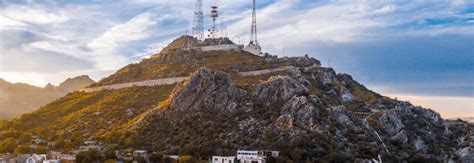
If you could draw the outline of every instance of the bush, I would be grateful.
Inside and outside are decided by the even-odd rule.
[[[15,149],[15,154],[19,155],[24,154],[30,153],[30,149],[29,145],[18,145]]]

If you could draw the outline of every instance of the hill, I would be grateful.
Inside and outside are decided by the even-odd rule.
[[[18,116],[24,113],[30,112],[38,108],[43,105],[53,101],[65,95],[70,92],[74,91],[79,90],[95,82],[87,76],[79,76],[74,78],[69,78],[57,86],[54,86],[50,84],[47,85],[43,88],[21,83],[11,83],[4,80],[0,78],[0,119],[10,119]]]
[[[184,81],[172,84],[145,86],[135,86],[119,89],[106,89],[88,92],[73,92],[32,112],[0,125],[0,152],[7,152],[13,150],[12,146],[32,143],[28,138],[36,136],[58,144],[49,149],[69,152],[73,147],[77,147],[87,140],[96,140],[105,144],[108,151],[135,149],[143,149],[164,154],[185,154],[207,158],[213,155],[231,155],[238,149],[268,149],[279,150],[284,157],[291,160],[348,161],[358,158],[371,159],[381,155],[384,160],[433,161],[440,161],[448,159],[460,160],[467,156],[458,151],[469,151],[469,130],[474,126],[463,121],[450,121],[442,119],[437,112],[383,96],[368,89],[346,74],[338,74],[331,68],[321,67],[318,60],[308,57],[260,57],[240,50],[226,51],[202,51],[192,48],[200,45],[193,37],[183,36],[174,41],[160,53],[138,63],[129,65],[119,70],[114,74],[90,86],[94,87],[165,78],[186,77]],[[69,145],[64,145],[65,140],[70,140]]]

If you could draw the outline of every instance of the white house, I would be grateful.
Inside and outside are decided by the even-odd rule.
[[[212,163],[235,163],[237,161],[235,156],[213,156],[212,159]]]
[[[279,151],[257,150],[238,150],[237,153],[237,159],[240,160],[240,163],[265,163],[265,160],[269,157],[278,157],[279,155]]]
[[[143,150],[135,150],[133,153],[133,157],[137,157],[148,158],[149,155],[148,155],[147,151]]]
[[[246,51],[255,55],[261,56],[265,55],[262,53],[262,49],[261,49],[260,45],[256,44],[251,44],[247,45],[244,49],[244,51]]]
[[[265,163],[265,159],[261,158],[242,158],[244,159],[240,159],[240,163]]]
[[[259,159],[264,157],[258,156],[258,151],[256,150],[238,150],[237,153],[237,159],[240,160],[246,158]]]

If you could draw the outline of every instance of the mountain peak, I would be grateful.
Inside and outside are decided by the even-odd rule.
[[[90,77],[86,75],[82,75],[73,78],[69,78],[64,81],[65,82],[60,83],[58,87],[64,89],[74,90],[78,90],[84,88],[84,87],[94,83],[96,82],[90,78]]]

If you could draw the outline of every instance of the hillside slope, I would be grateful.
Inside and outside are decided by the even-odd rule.
[[[14,140],[15,144],[29,144],[28,137],[36,135],[48,140],[59,142],[70,140],[76,147],[86,140],[98,140],[106,144],[109,149],[144,149],[165,154],[187,154],[205,157],[232,154],[238,149],[270,149],[282,151],[282,155],[294,160],[321,160],[332,161],[336,159],[375,158],[379,155],[386,160],[406,160],[421,159],[444,160],[449,158],[458,160],[470,156],[456,151],[469,149],[468,133],[473,126],[462,121],[445,121],[434,111],[385,97],[371,91],[345,74],[337,74],[330,68],[321,67],[318,60],[307,57],[259,57],[243,51],[219,51],[203,52],[186,48],[196,43],[193,37],[183,36],[174,41],[160,53],[139,63],[126,66],[115,73],[90,87],[163,78],[189,76],[186,80],[178,84],[147,87],[133,87],[115,90],[105,90],[93,92],[73,92],[58,100],[42,107],[36,111],[0,125],[0,153],[12,150],[1,145]],[[244,76],[238,73],[276,68],[285,66],[295,66],[291,70]],[[68,151],[66,147],[59,145],[53,149]]]
[[[21,83],[10,83],[0,78],[0,119],[10,119],[18,116],[25,113],[30,112],[38,108],[43,105],[53,101],[65,95],[70,92],[74,91],[79,90],[95,82],[88,77],[84,75],[73,78],[69,78],[57,86],[54,86],[50,84],[47,85],[43,88]]]

